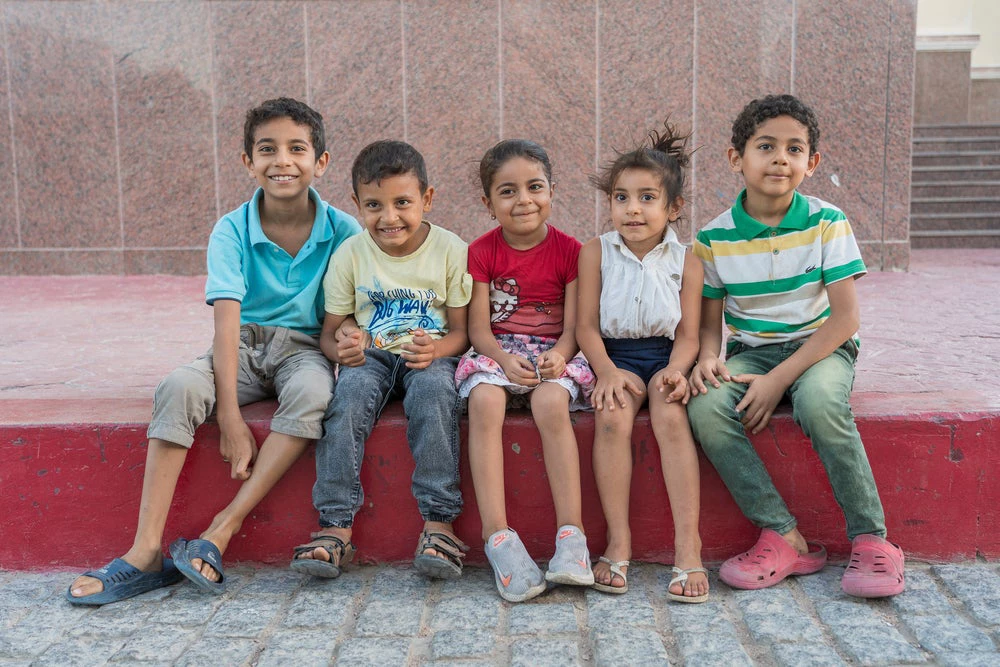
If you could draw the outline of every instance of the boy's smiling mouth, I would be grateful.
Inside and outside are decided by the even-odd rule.
[[[289,182],[296,179],[298,177],[293,175],[274,175],[269,177],[270,180],[280,182]]]

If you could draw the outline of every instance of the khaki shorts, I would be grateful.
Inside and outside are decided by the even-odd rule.
[[[318,338],[282,327],[265,327],[254,324],[241,326],[238,358],[237,395],[239,406],[277,396],[279,405],[270,424],[273,432],[316,440],[322,433],[322,421],[333,392],[334,378],[332,365],[320,351]],[[155,391],[153,412],[146,437],[160,439],[190,448],[193,443],[195,431],[215,409],[216,397],[212,349],[190,364],[179,367],[162,380]]]

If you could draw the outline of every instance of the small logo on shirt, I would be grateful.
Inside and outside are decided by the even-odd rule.
[[[805,273],[809,273],[817,269],[816,265],[810,265],[805,269]]]

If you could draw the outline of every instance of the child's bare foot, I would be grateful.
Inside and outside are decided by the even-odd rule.
[[[160,549],[139,549],[135,546],[120,558],[143,572],[157,572],[162,570],[163,556]],[[99,593],[105,589],[102,582],[96,578],[85,576],[80,576],[71,585],[70,590],[72,597],[83,597]]]
[[[611,541],[606,549],[602,560],[600,559],[593,567],[595,584],[614,589],[625,589],[627,585],[627,575],[628,567],[627,562],[631,556],[630,544],[617,544]],[[625,562],[620,568],[625,576],[610,571],[613,564]]]
[[[434,578],[451,579],[461,576],[463,569],[463,557],[470,548],[454,534],[451,523],[426,521],[415,553],[414,564],[415,568],[427,577]]]
[[[782,535],[782,538],[800,554],[800,555],[809,553],[809,547],[807,542],[800,532],[795,527],[790,531]]]
[[[311,534],[311,542],[295,547],[290,568],[295,571],[323,578],[334,578],[339,577],[345,565],[353,560],[355,549],[351,542],[352,528],[328,527]]]
[[[199,539],[207,540],[216,546],[220,554],[224,554],[233,535],[240,529],[241,525],[227,526],[217,518],[207,530],[201,534]],[[223,575],[215,567],[199,558],[191,558],[191,565],[212,583],[221,581]]]
[[[700,549],[685,549],[677,548],[675,569],[687,572],[686,581],[679,581],[671,585],[668,589],[669,593],[675,596],[682,596],[686,598],[697,598],[709,594],[709,584],[707,573],[700,570],[704,570],[700,556]]]

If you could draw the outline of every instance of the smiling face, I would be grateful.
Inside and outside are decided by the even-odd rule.
[[[546,238],[547,231],[545,223],[551,211],[553,188],[546,175],[544,167],[540,162],[526,157],[517,156],[509,159],[496,170],[489,189],[489,197],[484,196],[483,200],[491,214],[496,217],[505,239],[513,248],[532,248]]]
[[[678,197],[672,201],[668,201],[659,175],[647,169],[628,168],[622,171],[614,185],[610,198],[610,207],[612,223],[630,249],[635,254],[640,257],[661,242],[668,224],[676,220],[683,205],[683,199]]]
[[[746,185],[748,205],[767,209],[790,204],[794,192],[805,178],[812,175],[819,163],[820,157],[819,153],[810,154],[808,127],[790,116],[781,115],[761,123],[747,142],[742,155],[733,148],[729,149],[730,167],[735,172],[742,173]]]
[[[314,179],[325,171],[329,158],[326,152],[317,157],[311,143],[309,126],[298,124],[288,117],[273,119],[259,125],[255,132],[252,155],[243,154],[243,161],[250,174],[264,190],[266,198],[288,201],[307,196],[308,188]]]
[[[358,183],[357,194],[351,196],[358,208],[359,216],[376,244],[386,253],[392,256],[403,257],[416,251],[427,236],[429,228],[422,224],[423,214],[430,211],[434,190],[430,186],[422,194],[419,179],[409,172],[384,178],[380,182]]]

